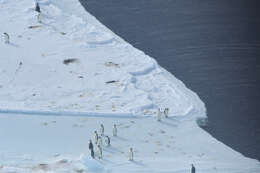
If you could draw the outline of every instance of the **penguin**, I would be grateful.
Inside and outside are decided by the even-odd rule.
[[[196,171],[196,170],[193,164],[191,164],[192,168],[191,169],[191,173],[195,173]]]
[[[94,151],[95,150],[91,149],[91,156],[94,160],[95,156]]]
[[[169,118],[168,117],[169,108],[165,108],[164,111],[165,118]]]
[[[97,131],[94,131],[94,141],[96,145],[98,141],[98,136],[99,138]]]
[[[36,10],[39,14],[41,12],[40,7],[38,2],[36,2],[35,8],[35,12]]]
[[[101,146],[102,146],[102,139],[99,135],[98,139],[97,144]]]
[[[157,117],[157,121],[161,121],[161,112],[160,108],[158,108]]]
[[[117,136],[117,129],[116,124],[114,124],[113,129],[113,136]]]
[[[133,148],[130,148],[129,153],[129,161],[133,161]]]
[[[94,148],[91,140],[89,140],[89,150],[93,150]]]
[[[105,136],[105,142],[107,147],[111,146],[110,145],[110,140],[109,136]]]
[[[40,11],[37,16],[37,19],[38,23],[42,23],[42,13]]]
[[[5,32],[4,34],[3,32],[5,44],[9,44],[10,43],[10,39],[9,35]]]
[[[102,146],[100,145],[98,145],[99,160],[100,159],[102,159]]]
[[[101,136],[104,136],[104,125],[102,123],[100,127],[100,132]]]

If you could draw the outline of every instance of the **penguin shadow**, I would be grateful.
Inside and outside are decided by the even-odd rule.
[[[111,153],[120,153],[121,151],[116,148],[112,146],[111,146],[104,148],[104,151]]]
[[[177,127],[177,124],[165,121],[160,121],[160,123],[171,127]]]
[[[9,45],[15,47],[15,48],[19,48],[20,46],[16,44],[10,42]]]
[[[115,153],[117,151],[114,151],[106,147],[107,148],[102,149],[106,152],[111,153]]]
[[[113,140],[116,140],[127,141],[127,139],[119,136],[115,136],[117,137],[113,137]]]
[[[167,120],[177,123],[181,121],[180,120],[179,117],[168,117]]]
[[[98,160],[102,163],[104,163],[104,162],[112,164],[113,162],[107,159],[103,158],[101,159],[96,159]]]
[[[130,162],[142,167],[145,167],[145,163],[144,165],[141,161],[137,161],[133,160],[134,161],[130,161]]]

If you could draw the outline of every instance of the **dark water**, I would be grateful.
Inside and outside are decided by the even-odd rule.
[[[111,0],[80,0],[86,9],[117,34],[132,44],[157,60],[159,64],[172,73],[200,96],[205,103],[208,111],[209,122],[209,126],[203,128],[219,140],[236,150],[249,157],[260,159],[260,77],[260,4],[255,0],[217,0],[215,1],[207,0]]]

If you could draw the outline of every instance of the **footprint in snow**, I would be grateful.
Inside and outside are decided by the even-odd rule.
[[[41,125],[46,126],[49,124],[46,122],[43,123],[41,123]]]
[[[48,164],[39,164],[31,169],[36,170],[49,171],[50,169],[50,168]]]
[[[68,163],[68,160],[66,159],[62,159],[56,162],[59,164],[64,164]]]
[[[167,133],[163,130],[158,131],[162,134],[163,134]]]
[[[154,134],[149,132],[148,135],[150,136],[154,136],[152,135]]]
[[[202,157],[206,154],[202,153],[197,155],[198,157]]]
[[[80,127],[80,128],[84,127],[84,125],[80,124],[75,124],[71,127]]]
[[[82,173],[86,171],[83,169],[81,169],[77,168],[73,170],[77,173]]]
[[[162,146],[162,145],[160,141],[159,141],[154,142],[158,145],[156,146]]]

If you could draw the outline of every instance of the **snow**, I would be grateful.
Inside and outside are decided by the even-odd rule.
[[[37,14],[34,10],[34,0],[0,0],[0,33],[8,32],[10,39],[10,44],[5,44],[3,38],[0,42],[0,134],[1,141],[0,150],[0,173],[17,172],[107,172],[111,173],[122,172],[180,172],[189,172],[192,162],[199,172],[213,173],[217,172],[226,173],[255,173],[260,172],[260,165],[258,161],[247,158],[213,138],[196,124],[196,120],[200,118],[206,118],[206,107],[199,97],[171,74],[158,65],[156,61],[139,50],[135,48],[116,35],[87,12],[77,0],[38,0],[42,13],[42,23],[37,22]],[[112,136],[112,127],[114,123],[118,125],[119,137],[111,137],[111,147],[104,147],[104,158],[101,160],[89,158],[88,140],[93,138],[93,132],[98,129],[102,122],[105,126],[105,134]],[[157,122],[155,117],[158,108],[169,108],[169,119],[163,118],[161,122]],[[130,147],[134,147],[134,162],[128,161],[127,155]],[[68,59],[76,59],[67,65],[62,62]]]
[[[89,155],[84,155],[81,157],[81,161],[83,165],[85,165],[88,171],[96,172],[100,172],[104,171],[104,166],[100,163],[94,159],[90,158]]]
[[[93,17],[84,11],[79,2],[63,1],[38,1],[42,11],[42,24],[37,22],[37,12],[33,11],[34,3],[29,1],[14,1],[10,2],[6,1],[2,1],[1,5],[3,18],[0,19],[1,23],[8,23],[1,28],[1,33],[8,32],[10,36],[10,44],[5,44],[1,41],[1,47],[2,52],[0,60],[1,65],[0,84],[1,85],[0,96],[1,109],[15,110],[54,111],[68,111],[97,112],[108,113],[115,112],[139,115],[148,114],[153,116],[158,107],[171,107],[170,111],[170,115],[175,116],[182,116],[187,114],[187,111],[197,111],[196,117],[205,117],[205,107],[196,94],[187,89],[184,84],[173,77],[161,68],[156,61],[130,45],[103,26]],[[64,65],[63,60],[71,58],[78,59],[75,63]],[[116,81],[107,85],[108,81]],[[75,4],[70,6],[65,4]],[[13,11],[11,16],[9,11]]]
[[[1,155],[0,159],[5,169],[13,167],[27,173],[34,172],[36,167],[41,171],[44,169],[54,172],[66,172],[67,170],[82,169],[88,172],[154,172],[187,172],[190,168],[190,164],[193,163],[199,172],[250,172],[255,173],[259,172],[259,163],[251,159],[246,158],[222,144],[200,129],[194,121],[187,120],[181,120],[176,117],[172,117],[168,119],[163,119],[162,122],[157,122],[153,117],[133,118],[113,118],[69,116],[37,116],[8,114],[0,116],[0,128],[1,126],[0,138],[5,140],[1,141]],[[111,136],[111,147],[103,146],[103,160],[98,159],[94,160],[90,159],[88,148],[88,140],[93,139],[94,135],[93,131],[98,130],[101,123],[105,125],[105,135]],[[128,161],[128,151],[131,146],[134,150],[134,162]],[[118,137],[112,137],[112,128],[114,123],[118,126]],[[43,163],[49,168],[39,168]],[[60,168],[61,161],[67,160]],[[95,152],[97,152],[97,146],[95,145]],[[5,138],[6,134],[8,134],[9,138]]]

